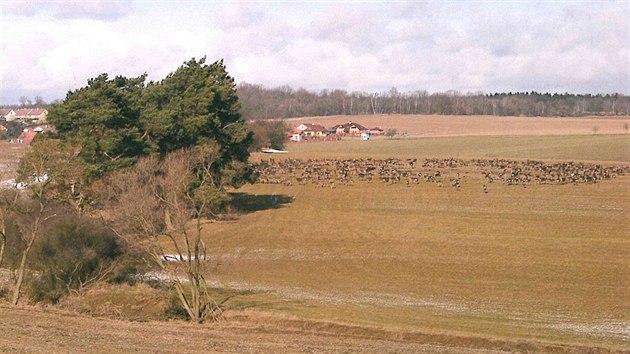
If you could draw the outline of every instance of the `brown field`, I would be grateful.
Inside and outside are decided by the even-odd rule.
[[[0,335],[0,351],[8,353],[75,353],[79,352],[100,353],[145,353],[149,352],[170,353],[206,353],[210,352],[233,353],[254,352],[277,353],[315,352],[320,353],[384,353],[471,353],[504,353],[509,351],[528,352],[590,352],[592,348],[531,341],[512,341],[495,338],[482,338],[436,332],[391,331],[371,326],[360,326],[341,324],[328,321],[306,321],[283,315],[253,311],[241,311],[228,313],[222,323],[198,325],[180,321],[164,322],[132,322],[114,319],[89,317],[62,310],[33,307],[11,308],[0,304],[0,317],[2,324]],[[605,353],[610,351],[600,348],[598,352]]]
[[[506,136],[529,135],[576,135],[603,134],[626,134],[624,124],[630,124],[630,117],[604,116],[592,116],[575,118],[555,117],[523,117],[489,116],[451,116],[429,115],[358,115],[354,116],[339,116],[295,118],[288,121],[291,126],[296,126],[302,123],[314,123],[323,125],[327,128],[350,121],[358,123],[368,128],[377,127],[397,129],[398,133],[405,133],[410,136],[419,137],[467,136],[492,136],[497,135]],[[597,131],[593,132],[596,126]]]
[[[11,144],[6,141],[0,140],[0,181],[13,177],[13,175],[17,167],[17,162],[22,155],[29,149],[28,145],[20,144]]]
[[[279,311],[305,318],[324,319],[401,330],[443,331],[487,338],[542,341],[617,348],[630,348],[630,257],[628,222],[630,206],[630,175],[594,184],[509,186],[499,183],[490,185],[488,194],[483,193],[481,170],[445,169],[451,175],[462,173],[461,189],[427,183],[415,186],[360,183],[323,189],[314,185],[256,185],[243,187],[239,192],[255,196],[262,205],[235,221],[207,225],[207,241],[219,265],[210,277],[220,286],[261,292],[295,301]],[[545,161],[567,161],[586,160],[624,166],[629,162],[630,136],[579,136],[501,137],[456,137],[314,143],[290,144],[286,155],[255,155],[252,159],[399,158],[454,157],[468,159],[477,157],[527,160],[530,156]]]
[[[216,223],[207,226],[207,241],[220,264],[210,277],[219,285],[244,290],[258,291],[305,303],[288,306],[283,310],[298,316],[396,328],[444,330],[486,337],[545,340],[594,345],[626,345],[630,335],[630,278],[629,243],[627,225],[630,200],[627,195],[630,179],[626,177],[593,185],[537,186],[521,187],[494,185],[486,196],[479,181],[470,176],[459,191],[427,184],[416,187],[384,184],[341,186],[334,189],[305,186],[254,185],[242,191],[266,198],[289,196],[293,199],[281,207],[247,214],[236,221]]]
[[[630,351],[630,200],[630,174],[592,184],[509,186],[499,182],[491,184],[484,194],[480,169],[444,169],[450,176],[461,173],[461,189],[422,182],[413,186],[375,182],[323,188],[312,185],[248,185],[236,191],[238,218],[205,224],[204,230],[213,268],[206,276],[213,286],[235,292],[226,302],[226,318],[222,323],[198,326],[182,322],[136,322],[92,317],[73,311],[24,307],[15,309],[0,304],[0,351],[9,352],[407,352],[587,352]],[[254,155],[251,159],[400,158],[501,158],[521,160],[586,161],[625,166],[630,162],[630,136],[624,134],[624,119],[600,118],[438,117],[367,116],[365,121],[355,117],[351,119],[369,127],[377,125],[431,138],[289,144],[289,155]],[[348,117],[328,117],[316,122],[328,126],[347,121]],[[600,131],[593,137],[592,127],[597,121]]]

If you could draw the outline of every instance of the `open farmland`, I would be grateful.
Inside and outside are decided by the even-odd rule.
[[[397,129],[398,132],[417,137],[472,136],[490,136],[545,135],[576,135],[603,134],[626,134],[625,124],[630,124],[630,119],[626,116],[621,116],[556,117],[468,116],[418,115],[354,115],[352,116],[337,116],[296,118],[288,120],[291,126],[296,126],[302,123],[315,123],[329,127],[350,121],[362,124],[368,128],[377,127]]]
[[[405,158],[463,158],[467,159],[480,158],[492,159],[497,158],[525,160],[588,161],[617,162],[630,163],[630,134],[628,135],[522,136],[497,136],[477,137],[471,136],[395,139],[373,139],[367,142],[356,139],[346,139],[339,142],[311,143],[293,143],[288,146],[291,158],[352,158],[357,157],[388,158],[392,157]],[[277,159],[283,157],[272,156]]]
[[[26,153],[28,149],[28,145],[20,144],[11,144],[5,141],[0,141],[0,181],[13,177],[13,175],[17,168],[17,163],[22,155]]]
[[[237,192],[256,196],[259,203],[237,220],[206,225],[210,253],[219,261],[215,272],[209,275],[217,285],[259,291],[302,303],[285,307],[281,311],[304,317],[416,330],[439,330],[477,336],[564,342],[601,346],[630,347],[630,244],[628,226],[630,175],[595,183],[554,185],[530,183],[525,187],[496,182],[488,185],[488,193],[484,193],[481,169],[444,169],[452,176],[461,173],[461,186],[455,189],[446,181],[443,187],[423,181],[415,185],[358,182],[325,189],[312,184],[246,186]],[[586,136],[550,137],[460,137],[425,139],[355,141],[291,144],[287,155],[273,155],[273,159],[394,158],[431,157],[535,159],[551,161],[606,161],[604,165],[628,166],[628,136]],[[261,154],[253,159],[270,158]]]
[[[485,351],[584,352],[595,346],[600,351],[628,350],[630,343],[630,236],[628,229],[630,202],[630,174],[590,183],[506,185],[504,178],[488,183],[479,167],[473,164],[463,167],[439,167],[444,177],[443,185],[422,180],[415,184],[356,181],[352,184],[321,187],[311,183],[286,185],[262,184],[248,185],[235,191],[235,219],[204,224],[205,239],[214,267],[206,276],[213,286],[240,290],[223,304],[229,309],[224,322],[199,326],[175,321],[140,323],[91,318],[71,312],[0,307],[3,328],[0,345],[5,351],[54,352],[214,351],[317,352],[481,352]],[[576,161],[626,168],[630,163],[630,136],[625,134],[603,135],[598,135],[532,136],[478,136],[466,135],[410,139],[345,140],[338,142],[289,144],[289,155],[254,154],[251,161],[291,159],[417,159],[420,166],[425,159],[507,159],[525,163],[529,158],[550,163]],[[459,172],[462,185],[456,188],[449,183]]]

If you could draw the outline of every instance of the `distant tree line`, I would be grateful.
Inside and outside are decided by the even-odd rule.
[[[523,116],[576,116],[599,115],[630,115],[630,97],[620,94],[586,94],[523,92],[486,94],[481,92],[469,93],[462,93],[455,91],[432,93],[425,91],[401,92],[394,88],[386,92],[371,93],[365,92],[349,92],[342,90],[324,90],[318,93],[302,89],[295,90],[288,86],[269,88],[256,84],[242,83],[237,86],[237,93],[242,104],[242,117],[247,120],[312,116],[388,114],[419,114],[472,115]]]
[[[0,108],[10,108],[14,109],[19,108],[48,108],[51,104],[46,102],[41,96],[36,96],[32,99],[27,96],[21,96],[18,101],[19,101],[19,105],[0,105]],[[57,100],[52,103],[58,103],[61,101]]]

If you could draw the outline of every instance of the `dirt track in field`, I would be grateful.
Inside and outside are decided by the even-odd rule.
[[[0,352],[52,353],[87,352],[93,353],[136,352],[160,352],[187,353],[210,352],[323,352],[331,353],[366,352],[461,353],[465,352],[492,353],[511,351],[550,352],[609,352],[605,349],[562,345],[549,343],[508,341],[489,338],[470,337],[459,334],[408,332],[398,332],[371,327],[362,327],[319,321],[305,321],[277,315],[252,312],[236,312],[228,314],[221,323],[198,325],[178,321],[170,322],[135,322],[87,317],[73,313],[35,307],[25,307],[11,308],[0,304],[1,329],[0,334]]]
[[[523,117],[501,116],[453,116],[431,115],[358,115],[354,116],[339,116],[294,118],[287,121],[292,128],[302,123],[313,123],[322,125],[327,128],[350,121],[358,123],[368,128],[377,127],[384,129],[397,129],[398,133],[405,133],[410,136],[421,137],[462,136],[484,136],[505,135],[509,136],[528,135],[579,135],[602,134],[627,134],[624,124],[630,124],[630,117],[603,116],[599,117]]]

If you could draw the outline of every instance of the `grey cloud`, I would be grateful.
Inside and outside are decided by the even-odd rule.
[[[357,54],[369,52],[376,53],[390,42],[389,34],[387,31],[387,18],[383,16],[379,15],[379,7],[362,5],[355,3],[353,4],[335,5],[315,15],[311,20],[307,30],[304,31],[305,36],[317,41],[332,42],[339,42]]]
[[[289,85],[313,90],[342,89],[349,91],[383,91],[395,86],[400,90],[459,91],[484,91],[621,92],[630,94],[628,7],[616,2],[585,6],[581,3],[529,3],[447,2],[329,3],[219,3],[192,9],[194,2],[169,13],[158,17],[149,17],[172,9],[174,3],[163,3],[149,15],[139,11],[111,26],[107,21],[91,25],[85,32],[73,31],[86,24],[78,20],[71,28],[47,14],[68,18],[113,19],[128,15],[133,10],[129,2],[93,1],[90,6],[76,2],[48,2],[44,4],[32,1],[10,10],[25,16],[40,5],[47,6],[44,19],[59,31],[52,36],[61,40],[37,51],[49,64],[29,68],[9,57],[2,57],[5,75],[1,92],[4,103],[9,91],[18,93],[12,102],[22,95],[38,95],[51,99],[67,90],[70,83],[82,83],[88,78],[104,71],[134,76],[147,71],[151,79],[159,79],[189,58],[207,55],[210,60],[225,58],[228,68],[237,80],[272,86]],[[92,34],[99,32],[101,40],[116,35],[117,45],[93,47],[90,54],[84,50]],[[18,52],[41,46],[20,32],[12,44]],[[47,92],[40,92],[23,77],[25,72],[46,79]],[[26,18],[15,19],[7,15],[10,21],[34,21]],[[22,71],[22,77],[6,73]]]
[[[0,2],[0,8],[4,14],[28,17],[35,16],[41,14],[51,14],[54,18],[65,19],[88,18],[102,20],[111,20],[120,18],[130,14],[132,9],[130,0],[117,0],[113,1],[101,0],[50,0],[46,1],[42,0],[9,0]]]
[[[24,0],[22,1],[14,0],[0,2],[0,12],[7,15],[22,16],[28,17],[36,15],[42,5],[39,1],[35,0]]]
[[[114,20],[129,15],[132,11],[131,3],[127,0],[118,0],[114,1],[100,0],[81,1],[71,0],[60,0],[52,3],[52,10],[54,15],[59,18],[88,18],[102,20]]]

